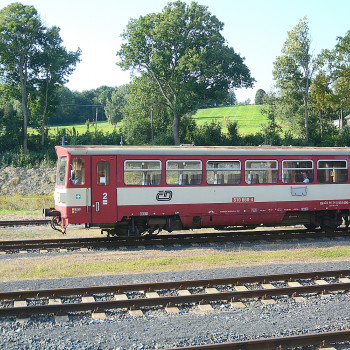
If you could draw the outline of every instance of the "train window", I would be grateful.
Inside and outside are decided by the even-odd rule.
[[[282,162],[282,179],[283,183],[312,183],[314,178],[313,161],[309,160],[286,160]]]
[[[127,185],[137,185],[150,186],[161,185],[162,181],[162,166],[161,161],[157,160],[137,161],[131,160],[129,161],[125,161],[124,166],[124,183]]]
[[[257,184],[278,183],[278,162],[275,160],[250,160],[245,162],[245,180],[247,184]]]
[[[241,181],[241,165],[240,161],[235,161],[209,160],[206,165],[207,183],[216,185],[225,184],[239,184]]]
[[[83,158],[74,158],[72,163],[71,178],[70,178],[72,182],[76,185],[81,185],[85,184],[85,163]]]
[[[60,186],[64,186],[65,185],[67,170],[67,157],[62,157],[58,159],[57,164],[56,183],[56,185]]]
[[[348,178],[348,169],[346,160],[319,160],[317,166],[317,176],[318,182],[323,183],[336,183],[347,182]]]
[[[110,182],[110,166],[109,162],[105,161],[101,161],[97,163],[97,168],[96,166],[97,172],[97,185],[102,186],[108,186]]]
[[[166,166],[167,166],[166,171],[166,180],[167,184],[172,185],[198,185],[202,183],[202,162],[198,160],[168,160]]]

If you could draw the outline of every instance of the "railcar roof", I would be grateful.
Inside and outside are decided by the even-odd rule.
[[[217,146],[159,146],[123,146],[85,145],[80,146],[56,146],[56,151],[64,149],[65,151],[73,155],[207,155],[211,156],[228,155],[306,155],[350,155],[350,148],[346,147],[299,147],[285,146],[281,147],[271,146],[229,146],[225,147]]]

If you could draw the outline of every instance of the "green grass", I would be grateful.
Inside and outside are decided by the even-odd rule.
[[[84,134],[86,132],[87,128],[86,124],[84,123],[80,123],[82,124],[63,125],[57,126],[49,126],[49,132],[52,136],[56,134],[57,130],[64,129],[71,129],[74,127],[76,131],[80,134]],[[116,125],[112,125],[107,121],[100,121],[102,122],[98,122],[97,127],[98,125],[98,130],[102,130],[104,132],[113,132],[113,131],[115,127],[119,130],[121,126],[121,122]],[[38,130],[32,128],[28,128],[28,133],[31,134],[39,134]],[[95,129],[95,125],[92,123],[90,123],[89,128],[89,129],[92,133]]]
[[[202,109],[198,110],[193,117],[198,125],[202,125],[205,123],[210,123],[213,121],[222,123],[224,132],[228,131],[226,127],[228,121],[234,122],[235,120],[238,124],[239,133],[243,135],[250,134],[254,134],[261,131],[262,126],[266,126],[267,122],[266,116],[262,115],[261,110],[263,106],[259,105],[246,105],[242,106],[221,107]],[[87,128],[85,123],[79,124],[60,126],[50,126],[50,134],[54,135],[57,129],[64,129],[62,128],[70,129],[74,127],[79,134],[85,133]],[[112,132],[116,126],[110,124],[108,121],[98,122],[98,130],[102,130],[105,132]],[[28,127],[28,133],[38,133],[38,131]],[[93,123],[90,123],[90,131],[94,131],[95,127]],[[119,130],[123,123],[118,123],[117,130]]]
[[[42,208],[48,208],[54,206],[54,200],[53,193],[44,195],[34,194],[26,195],[18,194],[19,193],[11,195],[2,195],[0,202],[0,214],[10,214],[14,213],[19,214],[37,214],[41,213]]]
[[[268,264],[288,264],[300,262],[306,262],[304,263],[344,260],[350,260],[350,247],[333,247],[327,248],[288,250],[277,251],[223,252],[213,255],[182,257],[141,258],[137,259],[122,261],[120,254],[89,254],[63,257],[49,256],[45,258],[45,263],[43,263],[42,258],[20,258],[2,262],[0,266],[0,281],[24,279],[59,278],[63,278],[109,274],[119,274],[152,272],[175,271],[195,269],[200,269],[235,266],[246,266]]]
[[[247,105],[243,106],[237,106],[202,109],[198,110],[194,116],[195,121],[198,125],[202,125],[205,123],[211,123],[212,121],[219,122],[223,123],[224,131],[226,131],[226,125],[227,121],[236,122],[238,123],[238,129],[240,134],[244,135],[249,134],[253,134],[259,132],[263,126],[266,126],[267,122],[267,118],[261,112],[263,106],[259,105]]]
[[[54,131],[57,129],[70,128],[74,127],[79,134],[85,133],[87,129],[87,127],[85,123],[81,124],[76,124],[68,126],[52,126],[50,130]],[[107,121],[102,121],[97,123],[98,130],[104,130],[102,131],[112,132],[116,126],[117,128],[121,127],[119,126],[112,125]],[[94,131],[96,126],[92,123],[90,123],[89,127],[90,131]]]

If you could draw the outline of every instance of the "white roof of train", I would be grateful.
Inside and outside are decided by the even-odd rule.
[[[350,148],[346,147],[301,147],[285,146],[281,147],[273,146],[229,146],[225,147],[219,146],[161,146],[120,146],[88,145],[82,146],[56,146],[56,149],[60,148],[64,149],[69,153],[73,155],[206,155],[210,156],[241,155],[303,155],[307,156],[316,155],[341,155],[346,156],[350,154]]]

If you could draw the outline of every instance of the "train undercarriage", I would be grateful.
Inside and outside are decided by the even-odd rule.
[[[180,217],[176,215],[164,217],[137,217],[125,218],[116,224],[104,225],[100,225],[102,234],[106,232],[108,236],[139,236],[145,234],[157,234],[163,230],[170,232],[181,230],[200,228],[211,228],[219,230],[223,230],[227,229],[232,230],[246,228],[255,228],[258,226],[284,226],[303,225],[309,230],[314,230],[319,228],[323,231],[330,233],[337,229],[341,225],[349,226],[349,210],[343,210],[337,211],[329,211],[287,212],[284,216],[282,220],[273,224],[265,225],[261,222],[257,221],[252,221],[248,224],[236,225],[202,225],[200,216],[194,216],[192,219],[192,225],[184,225]]]

